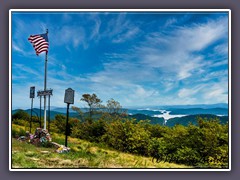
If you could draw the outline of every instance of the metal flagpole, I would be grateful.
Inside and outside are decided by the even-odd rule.
[[[31,134],[32,124],[32,116],[33,102],[33,98],[31,98],[31,113],[30,126],[30,131],[29,131]]]
[[[50,94],[48,97],[48,133],[50,130]]]
[[[46,51],[45,65],[45,70],[44,85],[44,91],[46,91],[47,87],[47,53]],[[46,95],[44,95],[44,130],[46,130]],[[48,34],[48,28],[46,31],[46,34]]]
[[[65,145],[67,148],[67,137],[69,134],[68,122],[69,114],[69,105],[71,104],[67,103],[67,117],[66,124],[65,137]]]
[[[41,121],[41,109],[42,111],[41,106],[41,102],[42,96],[40,96],[40,123],[39,121],[40,125],[40,128],[42,128]]]

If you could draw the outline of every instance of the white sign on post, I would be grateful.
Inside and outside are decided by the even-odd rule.
[[[70,88],[66,89],[65,92],[64,103],[73,104],[74,104],[74,90]]]
[[[52,95],[52,91],[53,91],[51,88],[50,90],[40,91],[37,92],[37,96],[43,96],[48,95]]]

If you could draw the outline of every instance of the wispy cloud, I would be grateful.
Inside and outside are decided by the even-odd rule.
[[[199,69],[204,67],[205,64],[203,55],[201,55],[201,51],[209,45],[219,39],[225,36],[227,32],[226,27],[227,23],[227,19],[222,19],[215,21],[210,21],[204,24],[195,24],[189,27],[178,27],[175,31],[171,32],[167,35],[159,34],[156,33],[147,37],[147,41],[140,47],[138,49],[141,53],[142,58],[142,62],[149,66],[153,67],[160,68],[162,72],[166,71],[174,73],[176,77],[180,80],[189,77]],[[144,45],[147,44],[147,46]]]
[[[203,22],[202,24],[198,23],[195,24],[191,27],[181,27],[177,30],[176,35],[175,37],[169,39],[174,40],[175,40],[176,44],[177,45],[173,47],[176,48],[182,49],[188,51],[199,51],[203,49],[215,41],[228,33],[227,25],[227,18],[223,18],[215,21],[210,21],[204,24]]]
[[[92,28],[91,27],[92,31],[91,34],[89,38],[91,40],[98,41],[100,38],[100,28],[102,23],[100,18],[96,15],[95,15],[93,16],[92,17],[92,18],[94,22],[94,24]]]
[[[204,84],[200,85],[198,85],[194,87],[188,88],[183,88],[178,91],[178,97],[180,98],[184,98],[188,97],[189,98],[195,95],[200,92],[200,91],[206,87],[206,85]]]
[[[14,41],[12,44],[12,50],[16,51],[23,55],[26,55],[26,52],[21,48],[17,45],[16,45]]]
[[[165,22],[164,27],[167,27],[172,25],[177,22],[177,19],[175,18],[169,18],[168,20],[167,18],[166,24]]]
[[[127,18],[126,14],[122,13],[118,15],[117,15],[116,19],[113,19],[108,23],[107,28],[104,34],[105,37],[111,38],[113,43],[122,43],[132,39],[140,32],[140,29],[133,22],[128,19]]]
[[[226,80],[224,81],[219,82],[221,83],[215,83],[211,84],[211,86],[209,85],[208,89],[205,89],[203,96],[203,97],[205,101],[205,103],[212,103],[214,99],[214,102],[218,103],[225,102],[223,103],[228,103],[228,89],[225,88],[228,86],[228,81]]]
[[[40,77],[40,72],[36,70],[35,70],[32,68],[26,66],[22,64],[14,64],[12,68],[12,69],[14,72],[14,74],[23,75],[21,76],[27,75],[34,76],[36,78]]]
[[[228,54],[228,43],[224,43],[224,44],[217,45],[214,49],[215,54],[222,55],[223,55],[227,56]]]
[[[132,38],[139,32],[139,28],[135,27],[135,28],[127,30],[127,31],[117,36],[116,37],[112,42],[115,43],[121,43],[126,41]]]
[[[69,26],[63,26],[58,29],[54,30],[55,33],[49,34],[49,38],[53,39],[52,40],[53,46],[58,46],[67,45],[65,46],[69,45],[72,47],[77,48],[80,44],[83,45],[84,48],[87,48],[87,45],[85,41],[85,33],[84,29],[80,26],[71,27]],[[59,38],[60,37],[62,38]]]

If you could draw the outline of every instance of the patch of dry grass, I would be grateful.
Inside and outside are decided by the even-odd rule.
[[[77,139],[71,139],[71,141],[75,143],[71,145],[74,150],[68,153],[64,154],[59,154],[54,151],[56,149],[50,148],[36,147],[32,145],[25,142],[20,142],[15,139],[12,139],[12,167],[15,168],[190,168],[183,165],[179,165],[171,163],[161,162],[160,163],[152,162],[152,158],[143,157],[111,150],[104,149],[97,146],[88,142]]]

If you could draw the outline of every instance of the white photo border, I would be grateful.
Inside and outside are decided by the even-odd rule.
[[[9,12],[9,171],[231,171],[231,133],[232,135],[231,128],[231,10],[229,9],[10,9]],[[172,168],[164,169],[149,169],[145,168],[137,169],[131,168],[133,169],[129,169],[121,168],[123,169],[103,168],[81,169],[68,169],[62,168],[56,169],[44,168],[34,169],[16,168],[12,168],[12,139],[11,137],[12,125],[11,121],[12,111],[12,56],[12,13],[14,12],[60,12],[58,13],[65,12],[114,12],[118,13],[123,12],[161,12],[165,13],[167,12],[171,13],[178,12],[208,12],[206,13],[215,12],[224,12],[228,13],[228,71],[228,106],[229,128],[229,162],[228,169],[189,169],[170,169]]]

